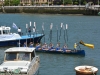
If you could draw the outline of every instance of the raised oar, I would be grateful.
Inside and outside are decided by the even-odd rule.
[[[64,36],[64,40],[66,45],[66,39],[65,36],[66,38],[65,33],[65,26],[63,24]]]
[[[50,43],[52,40],[52,31],[53,23],[51,23],[50,28]]]
[[[35,34],[37,38],[37,32],[36,28],[36,24],[35,21],[33,26],[35,30]],[[37,42],[38,44],[38,41]]]
[[[66,31],[67,43],[68,41],[68,32],[67,34],[68,25],[66,23]]]
[[[63,25],[63,23],[61,23],[60,33],[59,38],[60,41],[61,32]]]
[[[42,28],[42,32],[44,35],[44,24],[43,22]],[[44,44],[45,42],[45,35],[44,37]]]
[[[79,43],[85,46],[93,49],[94,47],[94,45],[92,44],[85,43],[81,40]]]
[[[84,46],[88,47],[93,49],[95,47],[93,46],[95,45],[91,44],[84,43]]]
[[[57,32],[57,43],[58,41],[58,26],[56,26]]]

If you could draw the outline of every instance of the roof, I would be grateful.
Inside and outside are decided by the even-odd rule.
[[[2,26],[1,25],[0,30],[10,30],[11,28],[10,27]]]
[[[32,52],[36,49],[33,47],[34,48],[24,47],[14,47],[10,48],[8,48],[8,49],[4,51],[6,52]]]

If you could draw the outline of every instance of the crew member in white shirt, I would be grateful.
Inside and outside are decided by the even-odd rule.
[[[18,30],[18,34],[21,35],[21,30],[19,26]]]

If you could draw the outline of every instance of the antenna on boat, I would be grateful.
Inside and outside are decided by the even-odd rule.
[[[27,32],[28,24],[26,24],[26,34],[27,36]],[[26,39],[26,48],[27,46],[27,37]]]

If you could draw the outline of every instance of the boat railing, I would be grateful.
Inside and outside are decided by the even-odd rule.
[[[33,61],[32,59],[30,66],[29,64],[29,68],[27,72],[27,73],[31,73],[38,68],[36,67],[39,63],[38,64],[39,60],[39,56],[37,56],[33,58]],[[39,66],[38,65],[38,67],[39,67]]]

